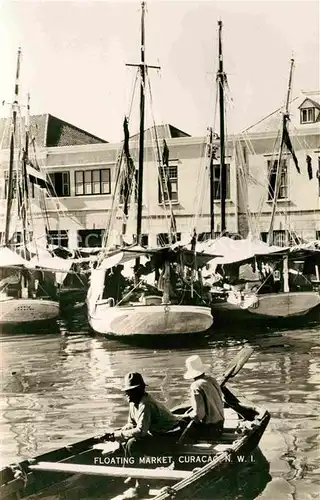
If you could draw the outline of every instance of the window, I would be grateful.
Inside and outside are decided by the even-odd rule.
[[[136,235],[133,236],[134,241],[138,244],[144,247],[148,247],[149,241],[149,235],[147,234],[141,234],[140,239],[140,241],[137,241]]]
[[[141,236],[141,240],[140,242],[141,246],[146,247],[148,247],[148,243],[149,239],[148,234],[142,234]]]
[[[212,159],[217,159],[218,146],[214,144],[207,144],[207,157],[210,158],[212,154]],[[215,133],[215,139],[218,139],[218,137]]]
[[[286,230],[275,230],[276,231],[273,231],[272,239],[273,237],[272,244],[274,245],[281,246],[283,247],[297,245],[299,244],[301,240],[300,240],[299,236]]]
[[[301,123],[314,123],[315,121],[315,108],[306,108],[300,110],[300,117]]]
[[[65,197],[70,196],[70,175],[69,171],[65,171],[67,172],[53,172],[49,173],[49,177],[52,185],[52,195],[54,196]]]
[[[165,246],[170,244],[169,238],[169,234],[167,233],[161,233],[157,234],[157,246]],[[174,234],[176,235],[172,234],[172,240],[175,241],[180,241],[181,239],[181,233],[178,233]]]
[[[286,236],[286,231],[284,230],[276,230],[274,231],[273,232],[273,242],[272,242],[274,245],[281,246],[283,247],[287,245]]]
[[[268,199],[269,201],[274,199],[274,195],[276,186],[276,179],[278,163],[278,160],[268,160]],[[281,162],[281,169],[279,185],[278,199],[288,199],[288,177],[286,160],[284,158]]]
[[[111,194],[111,183],[110,168],[107,169],[83,170],[75,172],[75,195],[77,196],[88,195]]]
[[[214,165],[213,168],[213,173],[214,177],[213,181],[214,185],[214,200],[220,200],[221,198],[221,186],[220,177],[221,169],[220,165]],[[230,199],[230,166],[231,165],[227,164],[225,165],[226,171],[226,199]]]
[[[210,232],[202,232],[204,233],[199,233],[197,236],[197,240],[200,242],[204,242],[211,239],[216,239],[220,237],[221,235],[221,233],[219,232],[214,232],[213,237],[212,237]]]
[[[261,240],[266,243],[267,243],[268,237],[268,232],[261,232],[260,235]]]
[[[102,241],[104,230],[100,229],[92,229],[90,230],[79,230],[78,233],[78,246],[84,248],[102,247]]]
[[[271,244],[273,245],[282,246],[295,245],[299,244],[299,238],[298,238],[293,234],[292,233],[285,230],[274,230],[272,234]],[[268,241],[268,232],[263,232],[261,233],[260,233],[262,241],[263,241],[267,243]]]
[[[211,239],[211,233],[209,232],[202,232],[197,235],[197,241],[202,242],[204,242],[210,239]]]
[[[15,171],[13,171],[12,182],[12,199],[15,199],[17,195],[17,172]],[[6,199],[8,195],[8,188],[9,176],[9,172],[7,171],[5,171],[4,176],[5,174],[4,197]]]
[[[52,245],[56,245],[62,247],[68,247],[68,231],[64,230],[56,230],[54,231],[48,231],[48,243]]]
[[[164,166],[159,169],[159,191],[158,195],[159,203],[170,201],[178,201],[178,169],[177,165]]]
[[[34,183],[33,183],[28,180],[28,197],[30,198],[34,198],[35,196],[35,187]],[[5,171],[4,176],[4,196],[5,200],[7,198],[8,180],[8,175],[9,175],[8,171]],[[12,199],[16,198],[16,179],[17,179],[16,175],[16,171],[13,171],[13,192]]]

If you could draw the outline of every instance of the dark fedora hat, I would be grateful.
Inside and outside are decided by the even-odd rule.
[[[141,374],[137,372],[130,372],[125,375],[124,380],[122,391],[126,391],[134,389],[138,387],[145,387],[146,385]]]

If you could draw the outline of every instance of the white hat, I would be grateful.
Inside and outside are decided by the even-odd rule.
[[[202,363],[200,356],[196,355],[194,355],[187,358],[185,363],[186,365],[187,371],[184,375],[184,378],[188,380],[199,376],[209,370],[210,366],[210,365]]]

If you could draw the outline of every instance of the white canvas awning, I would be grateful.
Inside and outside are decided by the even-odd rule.
[[[59,257],[54,257],[48,252],[46,253],[42,253],[37,256],[34,256],[28,263],[28,268],[41,268],[55,272],[62,272],[67,273],[70,269],[72,265],[73,261],[72,259],[63,259]]]
[[[222,256],[214,258],[214,263],[219,264],[229,264],[246,261],[258,256],[264,256],[275,254],[282,254],[290,251],[288,247],[281,247],[273,245],[269,245],[266,243],[259,240],[246,239],[242,240],[236,240],[226,237],[222,237],[216,240],[209,240],[206,242],[197,244],[196,250],[202,252],[209,254],[219,254]]]
[[[145,256],[149,254],[143,247],[137,246],[132,247],[127,251],[123,250],[117,252],[112,255],[108,256],[103,260],[99,266],[99,269],[105,269],[103,270],[109,269],[116,266],[125,264],[126,263],[137,258],[139,258],[143,255]]]
[[[5,267],[13,267],[17,266],[22,267],[27,267],[29,263],[19,255],[17,253],[6,247],[1,247],[0,250],[0,267],[4,268]]]

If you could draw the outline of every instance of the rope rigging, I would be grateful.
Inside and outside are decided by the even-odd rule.
[[[153,99],[150,78],[147,73],[147,79],[149,92],[152,121],[151,135],[152,139],[153,147],[155,151],[156,162],[158,166],[157,179],[158,177],[158,184],[160,188],[161,198],[161,203],[164,209],[164,212],[167,223],[167,229],[169,237],[169,243],[172,244],[177,237],[177,232],[170,191],[169,186],[170,181],[169,172],[169,157],[167,160],[167,166],[165,163],[164,155],[161,156],[160,149],[160,142],[153,110]],[[168,211],[168,205],[169,207],[169,214]],[[154,133],[154,139],[152,136]]]

